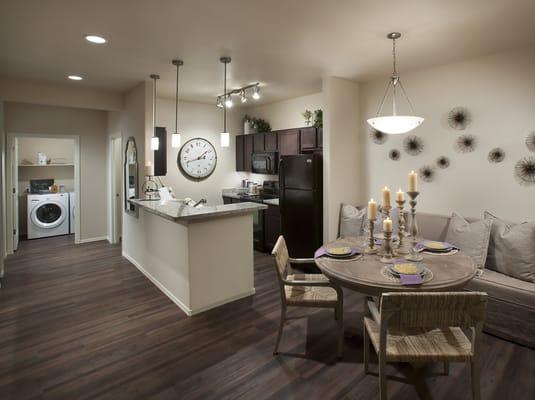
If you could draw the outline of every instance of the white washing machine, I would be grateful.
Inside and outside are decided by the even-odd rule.
[[[69,194],[68,192],[69,198],[69,233],[74,235],[75,231],[75,194],[74,192],[70,192]]]
[[[28,227],[27,231],[28,235],[28,239],[32,239],[60,235],[64,235],[69,233],[69,197],[68,193],[60,193],[54,194],[28,194]]]

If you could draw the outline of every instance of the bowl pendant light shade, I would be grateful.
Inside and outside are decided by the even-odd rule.
[[[155,126],[156,128],[156,83],[159,78],[160,80],[160,76],[155,74],[151,74],[150,77],[154,81],[153,86],[153,102],[152,106],[153,110],[153,136],[152,136],[150,144],[151,150],[155,151],[159,150],[159,139],[156,135]]]
[[[171,148],[181,148],[181,135],[178,131],[178,118],[179,96],[179,69],[183,64],[183,60],[176,59],[172,61],[172,64],[176,66],[176,83],[175,106],[175,130],[171,137]]]
[[[221,147],[230,147],[230,136],[226,126],[226,114],[227,108],[232,106],[232,101],[230,95],[225,99],[225,105],[223,108],[223,130],[220,134],[220,143]],[[231,57],[221,57],[220,62],[224,64],[224,87],[223,96],[227,95],[226,84],[226,80],[227,64],[231,62]],[[230,100],[230,106],[228,103]]]
[[[387,35],[387,37],[393,41],[393,73],[389,83],[381,101],[376,117],[371,118],[367,120],[368,124],[375,129],[388,134],[403,134],[411,131],[420,125],[424,120],[424,118],[413,115],[398,115],[396,107],[396,97],[397,89],[400,88],[413,114],[414,112],[412,105],[406,93],[396,69],[396,54],[395,41],[402,35],[396,31]],[[392,115],[386,116],[380,116],[381,111],[386,97],[391,88],[392,90]]]

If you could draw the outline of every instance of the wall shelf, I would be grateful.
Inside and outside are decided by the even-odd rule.
[[[74,167],[74,164],[46,164],[42,165],[38,164],[20,164],[17,166],[22,167]]]

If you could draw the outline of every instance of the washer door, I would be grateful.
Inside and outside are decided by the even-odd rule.
[[[51,229],[57,227],[63,223],[65,219],[67,214],[67,210],[64,205],[58,202],[52,201],[46,201],[34,207],[31,213],[31,219],[33,223],[37,226],[41,228],[47,229]]]

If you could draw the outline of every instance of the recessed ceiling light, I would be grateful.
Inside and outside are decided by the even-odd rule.
[[[76,81],[80,81],[83,80],[83,77],[78,75],[68,75],[68,79]]]
[[[92,43],[99,44],[103,44],[107,42],[107,40],[103,37],[96,35],[86,35],[84,36],[86,40]]]

